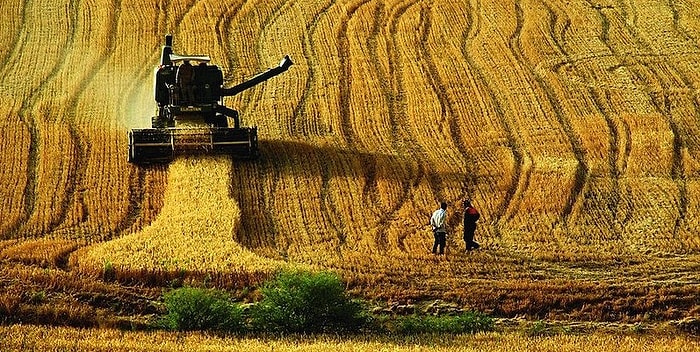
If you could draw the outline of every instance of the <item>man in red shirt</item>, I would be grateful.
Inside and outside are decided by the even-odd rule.
[[[476,228],[476,223],[479,219],[480,215],[477,209],[473,207],[470,200],[465,200],[463,204],[465,208],[464,217],[463,238],[465,242],[467,252],[480,247],[478,243],[474,241],[474,235]]]

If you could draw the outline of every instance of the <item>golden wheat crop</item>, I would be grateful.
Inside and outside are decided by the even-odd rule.
[[[635,336],[594,334],[585,336],[571,335],[558,335],[546,337],[529,337],[519,333],[482,333],[474,335],[448,336],[428,336],[404,338],[360,337],[344,340],[332,336],[269,338],[244,338],[213,336],[201,333],[133,332],[102,329],[55,328],[25,325],[0,326],[0,347],[4,351],[40,350],[45,351],[154,351],[311,351],[445,351],[576,351],[637,351],[641,350],[653,352],[668,351],[696,351],[700,346],[696,340],[686,336]]]
[[[242,1],[194,0],[158,3],[54,0],[43,2],[3,0],[5,15],[0,25],[0,235],[4,241],[0,255],[5,260],[115,276],[128,281],[169,280],[183,271],[200,278],[215,277],[222,286],[246,285],[280,267],[302,265],[338,270],[363,294],[389,298],[443,297],[481,308],[472,296],[487,297],[494,305],[513,287],[513,303],[523,298],[533,306],[563,296],[557,285],[583,294],[592,282],[601,283],[595,292],[617,287],[620,301],[630,293],[652,302],[652,286],[686,290],[684,296],[665,295],[697,315],[697,281],[692,278],[700,260],[700,192],[699,87],[700,24],[697,7],[690,1],[610,0],[469,0],[410,0]],[[225,158],[184,158],[167,165],[143,167],[126,162],[126,130],[147,125],[155,107],[152,97],[152,76],[164,33],[174,33],[176,53],[207,54],[225,71],[227,84],[237,83],[290,54],[296,64],[286,73],[225,102],[240,111],[244,125],[259,126],[263,158],[250,162],[233,162]],[[440,200],[449,202],[448,256],[438,259],[429,254],[432,238],[427,219]],[[482,215],[476,235],[484,250],[463,254],[460,203],[471,197]],[[577,307],[585,317],[610,318],[583,305]],[[518,314],[520,307],[515,303],[503,312]],[[686,314],[672,310],[662,312],[663,317]]]
[[[214,282],[226,285],[232,280],[239,286],[261,281],[258,277],[265,277],[271,272],[283,266],[283,262],[272,260],[259,256],[231,240],[240,220],[238,205],[229,198],[229,176],[232,163],[226,157],[206,158],[179,158],[170,165],[168,185],[164,193],[164,206],[155,220],[139,232],[116,239],[94,248],[83,251],[74,257],[80,270],[100,276],[108,268],[116,273],[118,280],[137,280],[149,273],[167,278],[194,273],[201,279],[206,276],[215,277]],[[221,275],[225,280],[216,279]],[[242,282],[235,282],[247,278]]]

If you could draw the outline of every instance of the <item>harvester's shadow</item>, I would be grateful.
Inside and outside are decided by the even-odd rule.
[[[363,205],[379,216],[388,216],[397,210],[406,199],[399,198],[392,204],[377,201],[377,180],[393,183],[406,195],[426,177],[435,192],[443,182],[453,182],[464,183],[466,175],[462,173],[436,173],[415,157],[355,151],[332,146],[320,146],[298,141],[260,140],[261,157],[252,161],[234,161],[231,177],[231,195],[238,203],[241,213],[240,223],[232,235],[237,242],[256,253],[271,257],[286,258],[288,248],[292,245],[289,234],[300,230],[285,228],[284,214],[279,214],[286,196],[277,192],[307,192],[302,197],[306,197],[309,204],[320,204],[321,214],[313,213],[303,217],[307,226],[324,229],[323,233],[314,233],[314,242],[343,244],[345,240],[344,228],[349,220],[342,215],[347,213],[347,209],[339,209],[329,196],[331,192],[354,192],[350,196],[362,199]],[[350,183],[358,186],[343,190],[333,186],[330,181],[339,178],[351,178]],[[376,241],[379,248],[386,242],[379,234]]]

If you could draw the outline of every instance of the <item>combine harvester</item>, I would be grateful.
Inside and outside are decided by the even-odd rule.
[[[218,66],[207,64],[211,59],[207,56],[183,56],[174,54],[172,48],[172,36],[167,34],[161,57],[161,64],[155,73],[155,97],[158,107],[158,115],[152,118],[152,128],[130,130],[128,135],[129,143],[128,162],[141,164],[169,162],[178,155],[187,154],[227,154],[240,159],[249,159],[258,157],[257,127],[241,127],[238,112],[223,105],[223,97],[236,95],[252,87],[286,71],[292,64],[289,56],[285,56],[278,66],[261,73],[246,81],[230,88],[224,88],[222,71]],[[229,125],[229,120],[233,120],[233,126]]]

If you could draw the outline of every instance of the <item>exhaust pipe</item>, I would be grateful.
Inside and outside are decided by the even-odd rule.
[[[169,55],[173,54],[172,43],[173,45],[173,38],[172,34],[167,34],[165,37],[165,44],[163,47],[161,57],[161,65],[163,66],[167,66],[172,65],[172,62]]]

